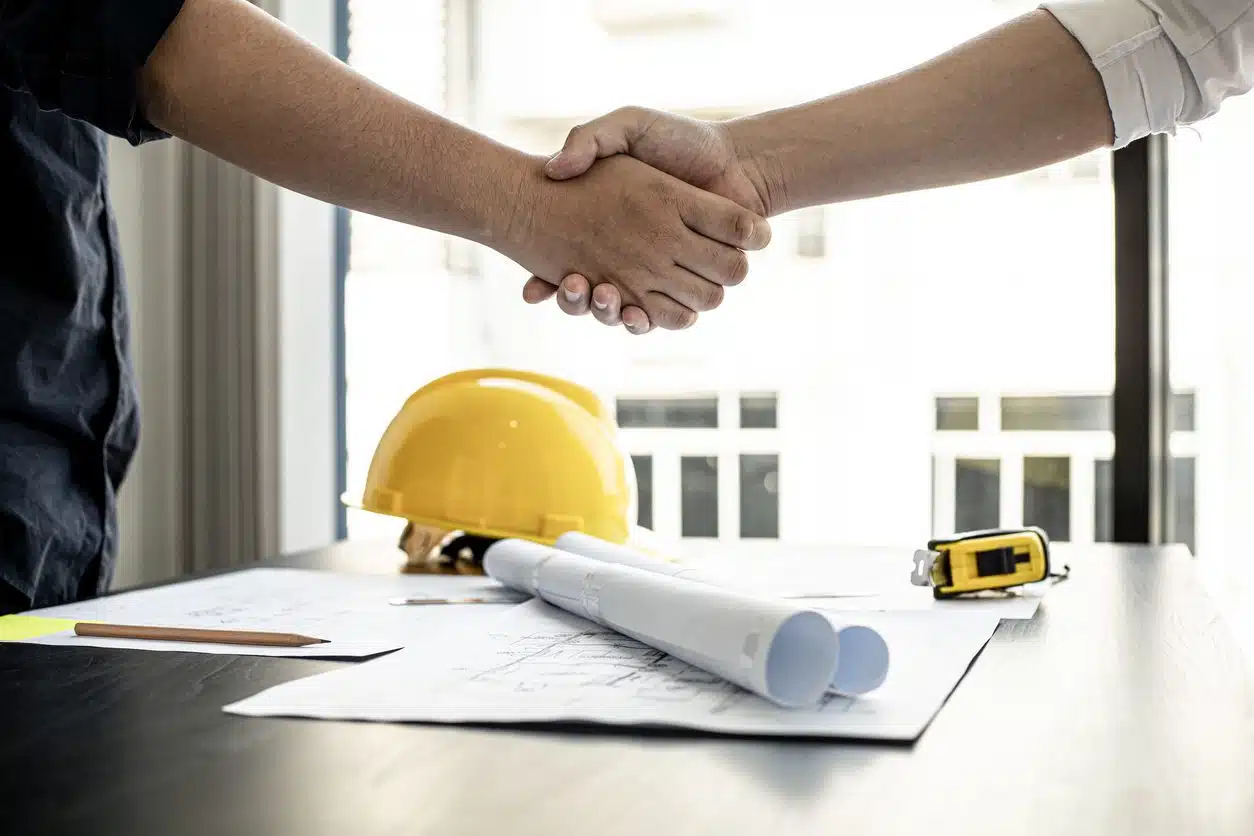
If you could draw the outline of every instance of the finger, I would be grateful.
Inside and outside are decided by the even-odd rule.
[[[601,283],[594,288],[591,295],[592,315],[601,323],[612,326],[620,324],[621,297],[617,288],[609,283]]]
[[[652,324],[644,310],[634,305],[630,305],[622,308],[621,318],[624,325],[630,333],[638,335],[645,334],[652,330]]]
[[[597,159],[621,153],[629,153],[632,142],[645,132],[648,121],[648,112],[640,108],[629,107],[619,109],[588,124],[577,126],[570,131],[562,149],[547,161],[544,169],[547,176],[556,180],[563,180],[585,173]]]
[[[666,330],[683,330],[690,327],[697,321],[698,313],[671,296],[669,292],[650,291],[645,294],[643,308],[651,323],[656,327]]]
[[[580,316],[587,314],[590,308],[590,284],[586,278],[578,274],[572,274],[563,279],[557,295],[557,300],[559,308],[569,315]]]
[[[747,277],[749,270],[748,258],[742,250],[712,240],[697,233],[689,231],[682,250],[676,257],[676,263],[709,282],[724,286],[734,286],[739,284]]]
[[[546,281],[533,275],[528,279],[523,288],[523,300],[529,304],[538,304],[549,299],[557,292],[558,288]]]
[[[765,248],[771,239],[771,229],[767,220],[729,200],[710,193],[693,189],[688,200],[680,202],[680,213],[686,225],[692,230],[706,237],[743,250],[759,250]]]
[[[711,281],[678,264],[674,264],[671,270],[664,274],[660,283],[655,277],[647,286],[652,288],[673,300],[681,306],[695,313],[713,310],[722,303],[725,291],[721,285]],[[665,327],[646,303],[644,307],[654,325],[660,327]]]

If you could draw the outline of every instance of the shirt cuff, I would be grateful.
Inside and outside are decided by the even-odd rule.
[[[1175,133],[1185,108],[1186,94],[1183,60],[1154,13],[1137,0],[1055,0],[1041,5],[1079,42],[1100,74],[1104,85],[1115,133],[1114,148],[1118,149],[1152,133]]]

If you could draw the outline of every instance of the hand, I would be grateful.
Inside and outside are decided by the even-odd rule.
[[[624,153],[704,190],[728,198],[764,217],[769,217],[770,193],[762,168],[753,157],[737,147],[731,124],[707,122],[671,114],[635,107],[621,109],[570,131],[564,146],[545,166],[545,174],[556,180],[566,180],[584,174],[597,159]],[[631,304],[623,309],[621,296],[612,285],[592,285],[585,276],[575,273],[562,280],[557,303],[566,314],[583,315],[591,311],[603,324],[616,325],[621,321],[632,333],[646,333],[653,327],[646,312]],[[523,299],[532,305],[544,301],[559,291],[556,284],[534,276],[524,286]]]
[[[544,176],[538,164],[527,178],[505,242],[497,249],[552,285],[574,272],[592,283],[614,288],[624,302],[643,311],[651,323],[670,330],[684,329],[696,321],[697,312],[712,310],[722,302],[724,287],[739,283],[747,276],[748,264],[743,250],[762,249],[770,240],[769,226],[764,219],[732,201],[689,185],[629,157],[606,161],[574,182],[557,182]]]

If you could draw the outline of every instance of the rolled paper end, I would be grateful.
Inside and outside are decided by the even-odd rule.
[[[847,696],[855,696],[868,693],[880,687],[887,678],[890,654],[887,643],[878,631],[864,625],[849,625],[841,628],[838,633],[839,643],[838,665],[830,687],[830,691]]]
[[[506,587],[535,596],[539,593],[535,586],[536,570],[553,552],[550,548],[528,541],[516,539],[505,539],[492,544],[486,551],[483,558],[483,567],[486,574]]]
[[[829,688],[836,674],[838,658],[840,654],[840,639],[832,623],[817,611],[803,610],[789,617],[779,626],[767,651],[764,678],[765,696],[783,707],[811,707],[816,705]]]

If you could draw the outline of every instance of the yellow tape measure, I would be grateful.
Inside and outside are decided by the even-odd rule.
[[[1070,573],[1066,565],[1060,573],[1051,572],[1049,542],[1045,531],[1036,527],[976,531],[930,540],[926,549],[915,552],[911,582],[916,585],[932,587],[935,598],[949,598],[991,590],[1001,590],[1046,580],[1051,577],[1063,578]]]

